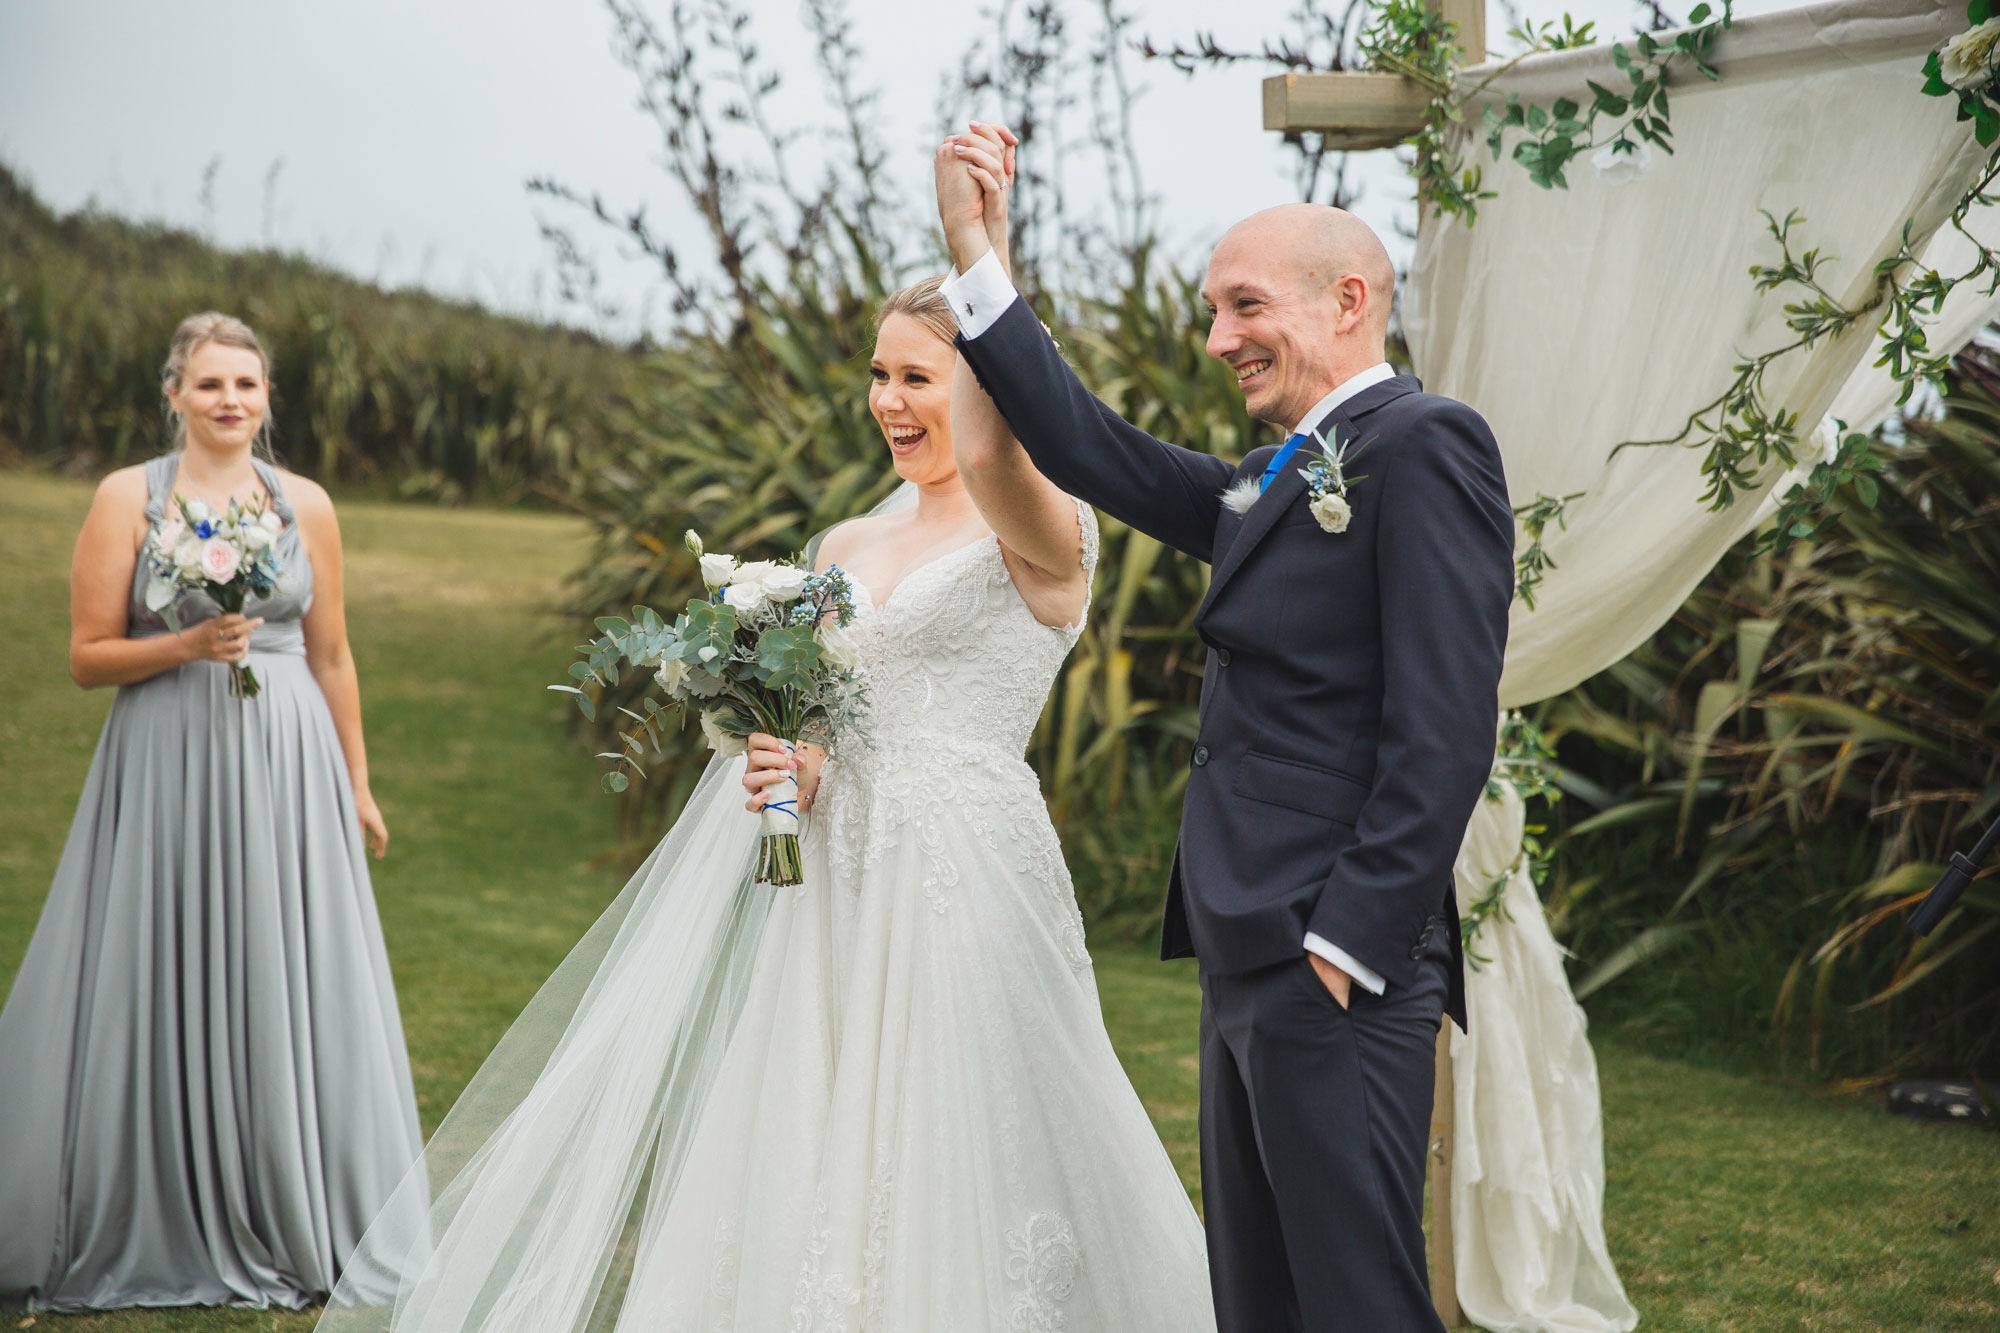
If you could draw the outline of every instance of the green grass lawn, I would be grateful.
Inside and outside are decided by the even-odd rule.
[[[510,1018],[620,884],[603,854],[613,838],[611,805],[597,793],[592,761],[566,740],[563,703],[541,687],[559,678],[569,650],[552,613],[560,574],[582,554],[584,530],[562,518],[350,503],[341,509],[349,554],[350,617],[362,678],[374,781],[395,841],[375,876],[426,1126],[434,1124]],[[2000,1327],[2000,1136],[1894,1121],[1875,1107],[1799,1086],[1660,1060],[1614,1041],[1598,1046],[1605,1097],[1610,1245],[1648,1330],[1992,1330]],[[9,472],[0,488],[0,560],[11,573],[0,616],[0,980],[10,982],[42,902],[110,695],[76,690],[65,674],[67,553],[90,494],[83,485]],[[1098,953],[1098,982],[1112,1036],[1183,1177],[1194,1187],[1197,991],[1191,970],[1119,948]],[[135,1332],[307,1329],[310,1317],[241,1311],[138,1312],[32,1320],[9,1310],[0,1327]]]

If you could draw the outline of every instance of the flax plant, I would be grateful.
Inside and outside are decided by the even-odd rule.
[[[1875,505],[1844,491],[1822,536],[1782,555],[1748,552],[1726,560],[1660,635],[1623,664],[1550,705],[1545,716],[1573,766],[1570,776],[1601,810],[1565,831],[1572,861],[1583,862],[1590,839],[1657,831],[1682,878],[1558,903],[1573,940],[1613,917],[1639,927],[1620,943],[1606,935],[1577,989],[1587,995],[1641,964],[1687,966],[1703,920],[1789,917],[1800,936],[1766,980],[1770,1019],[1781,1042],[1801,1034],[1814,1066],[1833,1067],[1824,1047],[1833,1028],[1873,1025],[1873,1065],[1847,1073],[1891,1074],[1929,1065],[1974,1069],[2000,1052],[2000,879],[1989,873],[1934,935],[1917,940],[1902,925],[1953,851],[1967,847],[2000,811],[2000,358],[1976,348],[1958,357],[1941,419],[1910,419],[1885,454]],[[1853,873],[1816,884],[1806,879],[1829,845],[1853,845]]]

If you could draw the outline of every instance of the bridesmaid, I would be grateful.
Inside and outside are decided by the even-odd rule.
[[[191,317],[175,332],[162,378],[178,447],[164,457],[111,474],[100,486],[73,555],[70,672],[81,687],[118,687],[40,922],[0,1021],[0,1296],[51,1311],[196,1304],[301,1307],[321,1298],[421,1148],[410,1074],[363,847],[383,856],[389,835],[369,788],[356,674],[345,631],[339,530],[325,490],[269,464],[269,357],[242,322],[214,313]],[[200,593],[182,600],[180,634],[145,609],[140,549],[177,494],[214,505],[263,496],[284,523],[275,547],[284,576],[278,593],[229,615]],[[253,700],[230,697],[227,665],[248,660],[263,688]]]

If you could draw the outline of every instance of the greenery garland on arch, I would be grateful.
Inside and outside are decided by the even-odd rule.
[[[1990,150],[1985,167],[1953,207],[1947,223],[1972,245],[1974,260],[1964,271],[1947,275],[1927,266],[1911,241],[1916,219],[1906,220],[1896,251],[1877,263],[1870,297],[1846,306],[1819,282],[1818,271],[1833,258],[1794,243],[1804,217],[1762,215],[1780,254],[1778,263],[1753,265],[1749,275],[1760,292],[1787,291],[1788,343],[1738,360],[1731,383],[1665,439],[1625,441],[1614,449],[1676,446],[1703,450],[1704,503],[1716,513],[1730,507],[1776,465],[1811,468],[1780,497],[1777,512],[1756,538],[1759,551],[1781,552],[1794,542],[1814,538],[1831,519],[1833,498],[1845,488],[1872,509],[1883,461],[1871,437],[1834,420],[1801,436],[1798,416],[1768,402],[1764,374],[1777,361],[1848,333],[1879,311],[1877,360],[1901,387],[1897,404],[1908,403],[1922,385],[1940,383],[1949,357],[1932,349],[1925,332],[1955,288],[1984,280],[1984,296],[2000,293],[2000,258],[1965,225],[1972,210],[2000,201],[2000,0],[1970,0],[1967,30],[1928,55],[1921,69],[1923,95],[1957,98],[1959,121],[1973,121],[1976,142]],[[1566,169],[1587,152],[1601,171],[1654,147],[1673,153],[1668,77],[1678,64],[1720,81],[1709,55],[1733,22],[1732,0],[1697,6],[1684,29],[1663,40],[1645,32],[1610,49],[1630,87],[1617,90],[1588,80],[1589,102],[1565,97],[1544,105],[1487,96],[1492,85],[1529,55],[1594,45],[1593,24],[1523,24],[1508,33],[1523,49],[1471,84],[1462,79],[1456,26],[1421,0],[1380,0],[1359,44],[1371,68],[1412,78],[1431,94],[1410,162],[1420,209],[1475,226],[1480,202],[1497,197],[1478,161],[1467,161],[1468,107],[1482,105],[1478,134],[1496,164],[1512,132],[1511,158],[1540,189],[1567,189]],[[1488,798],[1509,784],[1525,799],[1558,799],[1553,756],[1531,724],[1514,712],[1503,722]],[[1541,538],[1581,494],[1537,497],[1514,511],[1528,540],[1516,563],[1516,596],[1528,611],[1550,561]],[[1483,962],[1471,947],[1484,921],[1503,915],[1507,877],[1525,866],[1540,886],[1547,857],[1531,824],[1520,854],[1469,906],[1462,924],[1469,961]]]

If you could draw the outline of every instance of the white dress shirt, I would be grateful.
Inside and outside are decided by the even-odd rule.
[[[1352,375],[1315,404],[1292,428],[1293,433],[1317,423],[1339,406],[1364,390],[1393,378],[1397,372],[1385,361]]]
[[[950,305],[964,339],[975,340],[988,330],[1019,296],[994,251],[990,251],[963,274],[954,273],[941,284],[941,294]],[[1350,976],[1356,985],[1379,997],[1386,991],[1385,978],[1315,932],[1306,933],[1303,943],[1305,951],[1323,958]],[[1384,361],[1349,377],[1317,403],[1292,429],[1315,423],[1353,396],[1394,376],[1394,369]]]

